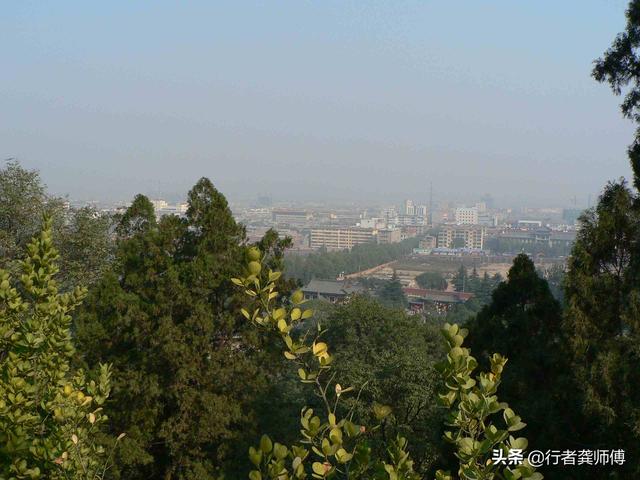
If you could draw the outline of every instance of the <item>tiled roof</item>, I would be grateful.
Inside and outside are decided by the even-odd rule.
[[[356,285],[350,285],[342,281],[330,280],[322,280],[312,279],[307,285],[302,288],[302,291],[306,293],[314,293],[330,295],[344,295],[361,292],[365,289]]]

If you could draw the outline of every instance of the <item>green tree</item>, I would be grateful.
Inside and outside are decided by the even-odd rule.
[[[44,213],[52,219],[52,228],[55,245],[61,254],[58,281],[63,289],[79,284],[88,286],[97,280],[113,259],[114,244],[110,234],[112,220],[110,216],[88,207],[77,209],[65,207],[63,199],[49,195],[37,171],[24,169],[17,161],[8,161],[4,169],[0,168],[0,266],[13,274],[19,271],[19,257],[29,240],[38,233],[40,226],[39,220]]]
[[[85,207],[73,211],[65,216],[65,220],[58,229],[59,240],[57,244],[60,254],[60,270],[64,275],[61,280],[61,284],[66,287],[76,284],[91,285],[97,282],[113,261],[115,245],[111,236],[112,218],[109,214],[101,213],[90,207]]]
[[[435,364],[444,358],[444,351],[438,330],[430,324],[425,324],[399,310],[386,308],[371,298],[364,296],[355,296],[346,304],[333,307],[323,324],[326,329],[325,340],[331,346],[335,360],[333,368],[337,378],[347,385],[364,386],[358,397],[348,397],[343,404],[344,409],[354,409],[357,417],[371,425],[375,421],[370,407],[376,399],[383,399],[393,407],[393,411],[383,424],[383,438],[393,438],[399,433],[409,441],[408,449],[414,462],[415,471],[425,476],[439,456],[439,439],[441,414],[437,406],[437,375]],[[378,452],[383,453],[385,446],[383,441],[371,444]]]
[[[213,479],[225,473],[243,445],[243,438],[250,435],[253,427],[253,402],[262,392],[264,381],[257,377],[258,352],[246,332],[244,319],[235,313],[237,301],[229,278],[242,267],[246,253],[244,228],[234,221],[225,199],[207,179],[201,179],[189,193],[186,217],[166,216],[156,222],[147,198],[139,195],[122,218],[118,230],[120,239],[115,264],[92,291],[77,320],[77,334],[82,346],[83,359],[91,367],[100,362],[112,362],[116,378],[109,408],[112,432],[126,431],[117,474],[126,479]]]
[[[512,405],[530,421],[529,438],[535,449],[544,450],[565,447],[577,447],[578,432],[575,427],[577,403],[574,399],[575,386],[571,381],[570,358],[562,348],[567,344],[562,331],[562,313],[559,302],[553,297],[546,281],[537,274],[534,264],[526,254],[520,254],[515,258],[506,280],[493,291],[492,299],[468,325],[469,334],[468,343],[482,367],[488,367],[491,354],[499,349],[509,360],[509,368],[503,375],[501,383],[502,397]]]
[[[381,303],[386,306],[396,308],[406,308],[408,305],[408,301],[402,287],[402,285],[398,278],[394,273],[393,277],[382,285],[377,291],[377,295]]]
[[[637,240],[640,236],[640,215],[635,207],[639,199],[626,186],[624,182],[607,184],[596,207],[588,210],[580,217],[578,237],[568,264],[566,277],[565,300],[567,305],[566,320],[570,348],[573,353],[574,367],[578,381],[584,386],[584,412],[590,423],[582,441],[595,446],[620,445],[626,449],[628,457],[637,458],[640,454],[640,392],[636,386],[640,381],[640,374],[637,367],[640,360],[640,257]],[[640,463],[632,461],[617,473],[619,478],[631,478],[640,474]]]
[[[465,239],[463,238],[457,237],[452,240],[451,248],[464,248],[466,244]]]
[[[462,346],[468,332],[457,325],[445,324],[442,331],[449,349],[446,359],[438,366],[443,378],[444,387],[439,397],[441,405],[446,408],[448,413],[445,423],[450,429],[444,433],[444,440],[455,446],[455,456],[457,460],[457,476],[460,480],[478,480],[505,479],[540,480],[544,477],[530,465],[527,460],[516,466],[498,462],[493,460],[493,451],[500,451],[502,458],[507,458],[512,450],[518,450],[522,455],[528,446],[528,440],[523,437],[514,437],[513,433],[522,430],[526,425],[507,403],[498,401],[497,392],[507,359],[496,353],[491,355],[489,371],[474,375],[478,363],[469,349]],[[449,471],[437,470],[435,480],[454,480],[456,476]]]
[[[115,231],[120,239],[124,239],[132,237],[138,234],[143,233],[156,225],[155,209],[153,205],[145,195],[137,194],[131,204],[121,217],[116,217],[117,223]]]
[[[106,419],[102,412],[102,406],[110,392],[110,369],[105,365],[101,365],[99,382],[87,381],[82,371],[72,372],[69,365],[74,352],[70,328],[70,313],[79,305],[86,293],[85,289],[78,287],[69,292],[59,293],[56,281],[58,254],[53,245],[51,219],[46,219],[41,233],[27,245],[28,256],[19,263],[22,274],[16,287],[12,287],[9,272],[0,269],[0,479],[75,479],[94,480],[102,477],[108,466],[104,448],[94,441],[99,427]]]
[[[625,30],[617,35],[610,48],[605,52],[604,56],[596,61],[593,70],[593,76],[597,81],[609,83],[613,92],[617,95],[625,94],[621,108],[623,115],[637,123],[640,123],[640,56],[638,52],[640,45],[640,0],[631,0],[626,11],[627,24]],[[633,172],[635,188],[640,189],[640,128],[637,128],[634,141],[629,148],[628,152]]]
[[[468,277],[467,285],[466,290],[472,293],[477,296],[478,296],[480,289],[481,285],[481,281],[479,275],[475,266],[474,266],[471,273]]]
[[[446,290],[448,283],[444,276],[439,272],[425,272],[418,275],[415,279],[420,287],[425,289],[442,290]]]
[[[485,272],[482,279],[479,284],[476,294],[476,298],[482,305],[486,305],[491,300],[491,296],[493,289],[495,286],[492,281],[487,272]]]
[[[8,268],[10,262],[18,260],[26,245],[33,236],[37,234],[40,227],[40,220],[45,212],[52,214],[52,210],[57,211],[60,207],[59,201],[50,198],[47,194],[38,172],[34,170],[24,170],[16,160],[7,161],[5,168],[0,169],[0,256],[3,268]]]
[[[300,411],[301,440],[291,445],[274,442],[264,434],[256,448],[249,448],[249,458],[254,467],[249,476],[250,480],[303,479],[310,475],[314,478],[385,480],[418,480],[407,447],[407,440],[399,435],[393,440],[386,441],[381,455],[370,446],[392,410],[389,406],[376,403],[371,406],[375,420],[373,427],[359,424],[353,407],[347,413],[339,408],[345,397],[356,394],[353,386],[343,387],[332,373],[334,357],[323,337],[325,332],[318,323],[317,333],[300,330],[301,323],[313,316],[312,310],[303,307],[304,299],[301,291],[294,292],[289,299],[280,300],[276,284],[282,273],[269,270],[265,274],[260,250],[254,247],[249,253],[244,275],[231,280],[241,288],[251,301],[241,313],[269,336],[278,336],[285,358],[298,369],[297,374],[301,382],[310,386],[321,401],[318,409],[306,406]]]
[[[454,276],[453,281],[455,291],[464,292],[468,291],[468,282],[467,269],[462,263],[458,271]]]

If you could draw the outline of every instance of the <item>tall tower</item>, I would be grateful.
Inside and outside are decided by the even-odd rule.
[[[433,226],[433,185],[431,180],[430,184],[429,201],[428,224],[430,228]]]

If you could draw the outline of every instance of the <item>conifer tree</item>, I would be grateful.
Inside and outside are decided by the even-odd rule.
[[[482,309],[468,325],[470,347],[475,353],[481,365],[488,367],[491,354],[498,350],[509,358],[509,367],[502,376],[501,395],[529,421],[529,436],[533,448],[541,450],[576,446],[575,442],[579,436],[572,420],[576,420],[575,411],[577,407],[573,393],[575,386],[571,381],[570,359],[563,348],[567,343],[562,331],[562,312],[559,304],[552,294],[546,281],[539,276],[531,259],[525,254],[520,254],[515,258],[506,280],[494,290],[491,302]]]
[[[580,229],[569,261],[565,284],[566,322],[570,350],[573,354],[574,370],[583,389],[584,413],[589,422],[582,440],[595,446],[616,445],[626,449],[628,457],[637,459],[640,454],[640,392],[637,387],[640,382],[638,367],[640,360],[640,255],[639,247],[640,231],[640,215],[634,204],[639,200],[626,186],[624,182],[608,184],[595,207],[585,212],[579,219]],[[631,478],[640,474],[640,461],[627,462],[619,478]]]
[[[458,271],[454,277],[453,282],[455,291],[461,292],[468,291],[467,284],[468,280],[467,275],[467,269],[462,263]]]
[[[244,449],[242,441],[254,427],[252,419],[253,404],[265,382],[263,378],[256,378],[260,352],[247,333],[243,317],[237,314],[235,289],[229,279],[241,266],[246,254],[244,228],[235,222],[225,199],[204,177],[189,191],[187,217],[166,216],[157,221],[147,197],[138,196],[123,217],[118,228],[120,238],[114,267],[93,290],[78,317],[77,328],[84,360],[90,367],[105,361],[112,362],[116,378],[110,411],[112,432],[127,431],[119,459],[119,476],[128,479],[214,479],[229,471],[229,463]],[[269,243],[275,248],[277,242],[272,237]],[[232,471],[232,479],[242,474]]]
[[[393,277],[389,281],[385,282],[379,290],[378,295],[380,302],[387,307],[402,308],[406,308],[408,304],[408,301],[402,289],[402,285],[394,271]]]

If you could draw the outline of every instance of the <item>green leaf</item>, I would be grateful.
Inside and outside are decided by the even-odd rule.
[[[260,443],[260,448],[263,453],[266,454],[270,453],[272,451],[273,445],[271,440],[267,435],[263,435],[261,438]]]

